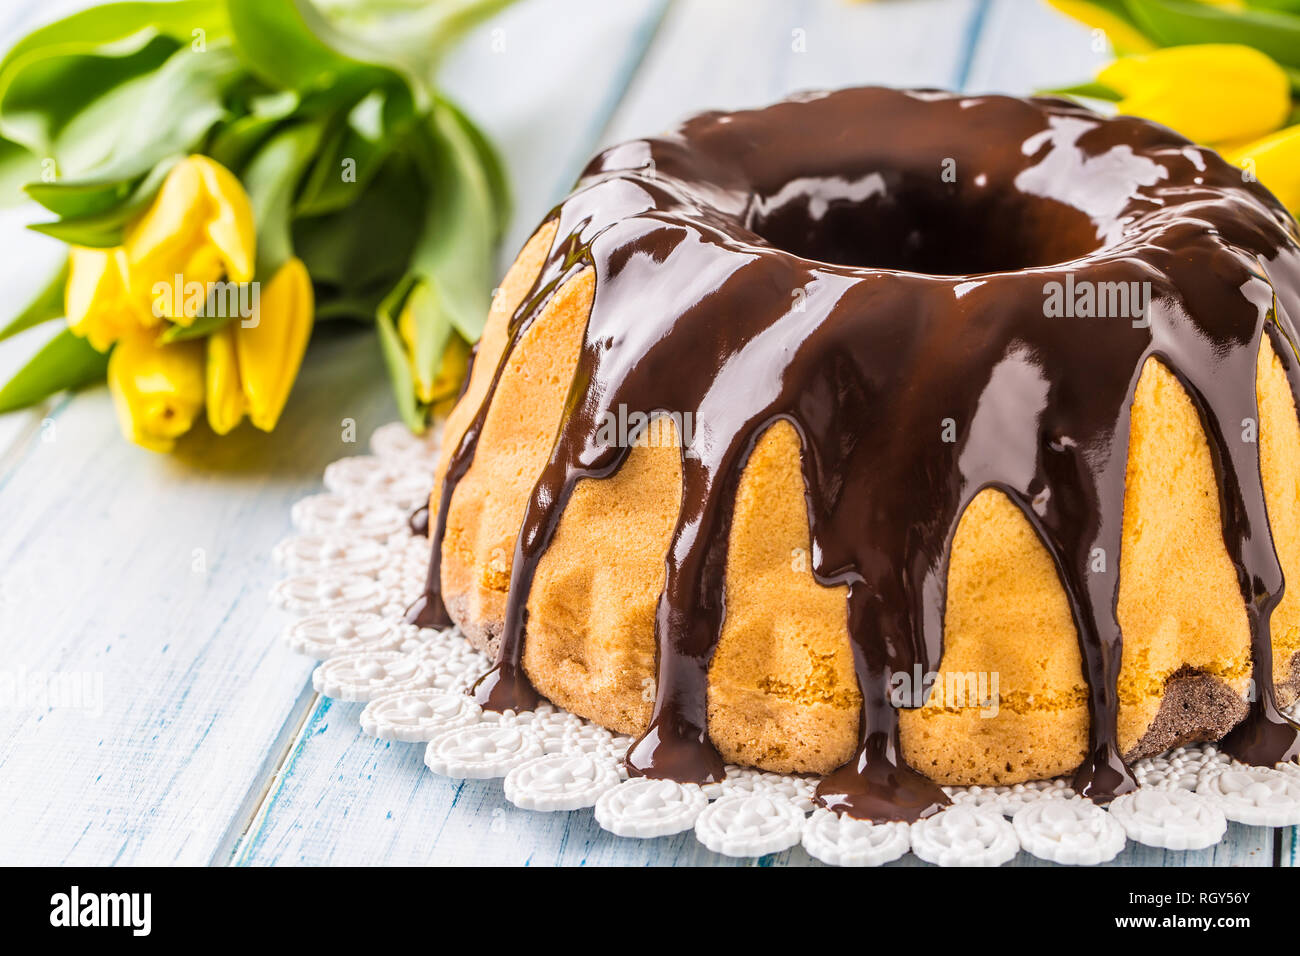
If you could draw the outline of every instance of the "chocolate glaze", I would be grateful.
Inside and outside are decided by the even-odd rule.
[[[414,510],[408,518],[408,528],[413,536],[428,537],[429,531],[429,505],[425,503]]]
[[[595,298],[562,422],[518,533],[499,659],[471,692],[489,709],[524,709],[539,700],[521,665],[530,584],[577,481],[617,472],[630,450],[599,443],[599,423],[618,410],[692,414],[696,439],[682,461],[683,493],[656,615],[657,687],[650,728],[628,753],[632,773],[691,781],[719,779],[724,766],[706,731],[707,668],[724,620],[726,552],[736,483],[757,440],[773,422],[788,421],[799,435],[816,581],[846,587],[848,628],[863,702],[858,753],[818,787],[822,805],[870,819],[919,819],[948,802],[936,785],[904,765],[889,676],[939,668],[951,541],[963,511],[981,489],[998,488],[1025,514],[1056,566],[1078,632],[1091,715],[1087,756],[1075,775],[1075,788],[1101,802],[1135,785],[1116,745],[1121,635],[1116,615],[1130,404],[1143,364],[1154,356],[1177,376],[1200,414],[1217,472],[1224,536],[1249,616],[1256,693],[1247,718],[1224,742],[1234,756],[1264,765],[1296,755],[1297,728],[1277,711],[1268,620],[1283,591],[1282,573],[1270,537],[1256,444],[1239,440],[1243,419],[1256,419],[1255,359],[1267,330],[1297,389],[1294,319],[1300,315],[1300,257],[1295,224],[1274,198],[1211,152],[1142,119],[1107,119],[1064,101],[865,88],[798,97],[763,110],[698,115],[667,136],[615,145],[592,160],[573,194],[555,210],[557,237],[531,293],[510,321],[508,344],[482,404],[450,458],[435,525],[428,594],[412,616],[420,623],[450,624],[439,595],[441,547],[450,499],[468,467],[506,358],[557,288],[585,268],[595,271]],[[1149,282],[1146,321],[1129,316],[1052,318],[1045,311],[1048,283]]]
[[[444,485],[449,491],[441,502],[436,517],[430,564],[423,592],[406,611],[404,618],[405,622],[421,627],[441,629],[451,627],[453,623],[441,598],[441,545],[444,537],[450,493],[472,460],[472,449],[464,466],[459,470],[454,481],[447,479]],[[408,518],[408,526],[412,534],[429,537],[430,503],[426,503]],[[463,400],[469,386],[478,354],[478,342],[471,348],[465,372],[457,396],[457,403]],[[430,495],[430,501],[439,489],[435,488]]]

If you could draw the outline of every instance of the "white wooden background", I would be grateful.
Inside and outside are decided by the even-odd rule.
[[[365,448],[343,443],[342,420],[355,419],[362,445],[374,427],[396,417],[373,337],[361,334],[316,340],[279,429],[268,437],[246,426],[219,441],[201,427],[169,459],[135,448],[120,438],[103,388],[54,399],[29,412],[0,416],[0,672],[20,677],[83,674],[102,682],[102,705],[91,710],[0,700],[0,864],[736,864],[703,849],[690,835],[647,841],[622,841],[598,829],[589,811],[546,815],[523,812],[504,802],[499,782],[450,782],[424,770],[421,746],[378,742],[358,731],[359,705],[323,700],[310,687],[311,661],[287,651],[278,638],[286,617],[268,607],[266,592],[278,576],[269,551],[289,530],[289,505],[317,489],[326,463]],[[1085,78],[1105,58],[1088,33],[1034,0],[619,0],[520,0],[519,5],[470,37],[445,70],[445,84],[498,141],[509,163],[517,204],[503,265],[599,145],[664,128],[695,109],[760,105],[796,90],[873,83],[1024,93]],[[1180,854],[1131,847],[1116,864],[1295,865],[1296,835],[1233,825],[1229,841],[1208,852]],[[21,298],[50,247],[10,218],[1,231],[0,284],[7,302]],[[7,0],[0,12],[0,38],[6,43],[68,3]],[[38,330],[0,348],[1,376],[47,334]],[[758,860],[759,865],[810,864],[797,849]]]

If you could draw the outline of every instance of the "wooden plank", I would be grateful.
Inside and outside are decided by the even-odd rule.
[[[1108,48],[1088,27],[1067,17],[1039,0],[983,0],[983,26],[970,58],[970,65],[961,87],[969,92],[997,92],[1022,95],[1081,82],[1092,78],[1098,68],[1113,57]]]
[[[359,732],[358,719],[363,705],[323,699],[314,709],[234,862],[241,865],[505,865],[512,866],[653,865],[760,866],[816,863],[800,847],[757,860],[728,859],[709,852],[689,833],[652,840],[624,840],[600,830],[590,810],[561,813],[534,813],[516,808],[504,799],[500,780],[457,781],[431,774],[423,765],[424,745],[378,741]]]
[[[979,0],[917,0],[907,3],[846,3],[836,0],[792,4],[783,0],[752,0],[743,4],[724,4],[703,0],[680,0],[671,7],[655,43],[600,141],[608,144],[669,128],[691,113],[707,109],[732,109],[764,105],[797,91],[877,83],[898,86],[954,86],[978,26]]]
[[[280,426],[272,436],[244,427],[219,441],[202,425],[182,441],[174,457],[159,456],[130,445],[119,436],[106,389],[89,390],[54,410],[51,427],[25,441],[16,465],[0,481],[7,519],[0,528],[0,775],[0,863],[206,863],[234,844],[312,700],[306,686],[312,664],[280,644],[276,637],[287,616],[271,610],[265,594],[277,576],[268,550],[289,531],[289,507],[318,486],[325,463],[359,449],[343,440],[342,419],[355,419],[360,442],[395,413],[374,338],[362,331],[315,342]],[[87,693],[42,700],[40,686],[69,681]]]

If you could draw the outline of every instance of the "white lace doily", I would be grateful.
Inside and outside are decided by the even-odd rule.
[[[621,759],[632,741],[545,703],[532,713],[484,713],[463,691],[490,663],[454,630],[439,632],[402,623],[405,608],[419,595],[426,574],[430,543],[409,533],[406,518],[427,492],[438,446],[436,434],[419,439],[397,422],[375,430],[370,455],[344,458],[325,469],[326,492],[300,500],[291,512],[298,535],[279,543],[273,555],[288,576],[271,590],[274,602],[302,616],[285,630],[291,648],[322,661],[312,679],[321,695],[368,703],[359,719],[365,732],[384,740],[425,744],[425,762],[432,772],[456,778],[502,778],[506,800],[521,808],[541,812],[593,809],[598,825],[619,837],[649,838],[693,830],[700,843],[717,853],[746,857],[777,852],[801,844],[816,859],[835,865],[877,866],[911,853],[937,865],[1001,865],[1022,851],[1059,863],[1092,865],[1113,859],[1128,841],[1174,850],[1207,848],[1222,839],[1228,821],[1273,827],[1300,825],[1300,767],[1269,769],[1238,765],[1211,745],[1184,747],[1135,766],[1140,789],[1103,809],[1075,796],[1062,779],[1001,787],[945,788],[954,806],[919,823],[874,825],[813,808],[813,779],[728,766],[726,780],[706,787],[627,777]]]

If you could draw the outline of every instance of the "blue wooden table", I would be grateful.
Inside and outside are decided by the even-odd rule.
[[[534,815],[505,802],[499,781],[448,781],[425,770],[420,746],[375,741],[358,730],[359,705],[321,699],[311,688],[312,661],[288,651],[278,638],[287,617],[269,607],[267,591],[278,578],[269,551],[289,530],[289,505],[317,489],[326,463],[365,449],[348,443],[344,420],[355,420],[360,441],[396,415],[373,336],[318,338],[277,432],[268,437],[245,426],[221,441],[199,428],[167,459],[121,441],[106,391],[94,389],[0,418],[0,681],[12,690],[0,698],[0,864],[738,864],[705,851],[690,834],[649,841],[620,840],[597,828],[590,811]],[[494,135],[509,163],[517,210],[501,259],[504,264],[598,146],[669,126],[692,110],[759,105],[801,89],[872,83],[1020,93],[1086,78],[1108,55],[1091,33],[1033,0],[733,0],[522,0],[516,7],[471,35],[446,68],[445,85]],[[1189,855],[1129,847],[1116,864],[1295,865],[1296,835],[1234,825],[1225,844]],[[7,297],[21,296],[54,248],[21,229],[22,211],[0,222],[5,251],[0,266]],[[11,2],[0,9],[0,35],[7,41],[58,10],[60,3]],[[48,333],[36,330],[0,348],[2,377]],[[757,862],[764,865],[812,863],[798,848]]]

